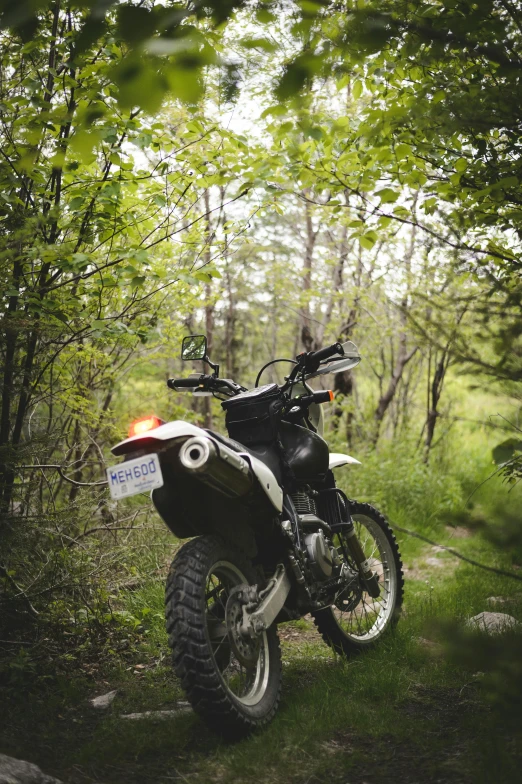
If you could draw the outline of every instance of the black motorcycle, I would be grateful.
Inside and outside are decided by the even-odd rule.
[[[348,455],[330,453],[322,434],[322,404],[334,398],[330,391],[314,391],[307,383],[316,376],[354,368],[361,360],[356,346],[349,341],[297,356],[295,360],[273,360],[261,369],[254,389],[249,391],[232,380],[219,377],[219,367],[208,358],[206,336],[189,336],[183,340],[182,359],[205,361],[214,372],[166,382],[171,389],[221,398],[229,437],[180,420],[166,423],[154,416],[133,423],[129,437],[112,448],[113,454],[125,457],[124,462],[107,470],[110,493],[115,500],[148,490],[159,514],[176,537],[190,539],[176,554],[166,584],[166,620],[174,668],[193,707],[212,728],[229,737],[239,737],[267,724],[277,711],[281,687],[281,659],[277,625],[310,614],[325,642],[346,657],[375,645],[399,617],[403,596],[403,573],[398,546],[388,522],[373,506],[351,500],[335,485],[334,468],[359,462]],[[287,362],[292,366],[284,384],[258,385],[263,371],[274,362]]]

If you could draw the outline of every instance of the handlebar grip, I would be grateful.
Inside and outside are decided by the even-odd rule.
[[[298,406],[303,409],[308,407],[313,404],[320,404],[333,401],[334,397],[334,394],[332,390],[319,390],[306,395],[301,396],[290,400],[289,405]]]
[[[344,355],[344,351],[342,343],[338,342],[337,343],[314,352],[313,351],[313,356],[314,360],[320,362],[333,356],[336,354]]]
[[[313,402],[319,404],[333,401],[334,397],[334,394],[332,390],[322,390],[312,393]]]
[[[167,380],[167,386],[171,389],[175,390],[186,389],[195,389],[199,385],[201,377],[200,375],[194,375],[187,378],[172,378]]]
[[[337,343],[314,352],[304,355],[299,355],[305,357],[305,371],[313,373],[317,371],[321,362],[337,354],[344,355],[344,350],[343,346],[339,341]]]

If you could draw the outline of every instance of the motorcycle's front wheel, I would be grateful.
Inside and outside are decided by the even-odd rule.
[[[373,647],[391,627],[397,623],[402,608],[404,583],[400,553],[393,531],[384,517],[378,510],[368,504],[350,501],[350,512],[358,539],[374,573],[379,576],[380,596],[372,599],[361,583],[338,596],[333,605],[312,614],[315,624],[325,641],[338,653],[347,657]],[[357,567],[351,558],[346,542],[335,536],[334,541],[341,559],[346,560],[353,571],[357,571]]]
[[[254,641],[236,640],[229,630],[235,609],[229,601],[230,594],[238,585],[254,585],[258,580],[251,564],[240,552],[218,537],[203,536],[192,540],[183,546],[172,563],[166,583],[166,621],[174,669],[192,706],[205,722],[222,735],[236,738],[245,736],[270,722],[278,708],[281,686],[281,656],[277,631],[274,625]]]

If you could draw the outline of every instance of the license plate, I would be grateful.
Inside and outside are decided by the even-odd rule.
[[[107,475],[109,487],[112,498],[116,500],[160,487],[164,484],[158,455],[154,453],[128,461],[116,466],[107,468]]]

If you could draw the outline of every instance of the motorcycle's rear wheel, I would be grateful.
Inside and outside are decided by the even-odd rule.
[[[384,517],[378,510],[368,504],[350,501],[350,512],[355,528],[356,535],[374,572],[379,575],[380,597],[373,600],[361,584],[358,588],[339,597],[334,605],[313,613],[314,622],[326,643],[338,653],[348,657],[372,647],[377,644],[385,633],[397,623],[402,608],[404,583],[400,553],[393,531]],[[334,543],[339,545],[338,551],[341,558],[348,549],[334,539]],[[348,563],[352,569],[357,570],[356,564],[348,556]]]
[[[265,725],[273,718],[279,704],[281,685],[281,656],[277,631],[274,625],[262,634],[248,654],[250,662],[246,665],[239,661],[228,636],[225,620],[225,609],[230,593],[235,586],[242,584],[254,585],[258,580],[252,565],[242,554],[222,539],[212,536],[203,536],[186,543],[177,554],[170,568],[166,586],[166,619],[174,669],[193,708],[209,726],[222,735],[235,738],[242,737]]]

